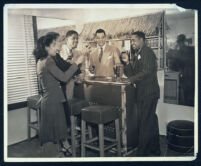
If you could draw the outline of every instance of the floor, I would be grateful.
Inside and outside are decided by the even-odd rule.
[[[45,155],[45,157],[65,157],[57,153],[57,146],[53,144],[48,145],[48,148],[46,148],[46,152],[40,147],[38,139],[36,137],[32,139],[30,140],[32,141],[25,141],[12,145],[8,146],[8,157],[30,158],[39,157],[44,157],[44,153]],[[175,156],[193,156],[193,153],[187,153],[185,154],[173,151],[173,150],[167,148],[166,137],[164,136],[160,136],[161,155],[161,157],[166,156],[170,156],[168,157]],[[89,150],[87,150],[86,156],[89,157],[98,157],[98,152]],[[111,152],[106,152],[105,156],[108,157],[114,157],[117,155]],[[135,157],[135,151],[128,156],[130,157]],[[80,155],[79,151],[77,155],[80,156]],[[47,154],[48,152],[48,156]]]

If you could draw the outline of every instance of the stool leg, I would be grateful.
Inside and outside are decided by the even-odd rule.
[[[37,119],[38,131],[37,129],[39,141],[40,141],[40,110],[38,108],[37,113]]]
[[[75,128],[74,132],[75,136],[75,146],[76,148],[79,144],[79,140],[77,139],[76,138],[77,134],[78,136],[78,132],[76,128],[78,126],[77,117],[78,116],[74,116],[74,120],[75,118],[74,122],[75,126],[74,124]],[[81,138],[80,139],[81,141]]]
[[[31,137],[30,124],[30,109],[31,108],[27,107],[27,128],[28,136],[28,140],[29,142]]]
[[[76,157],[76,152],[75,137],[75,116],[71,115],[73,116],[70,116],[71,124],[71,137],[72,151],[72,156],[75,157]]]
[[[116,138],[117,142],[117,155],[120,156],[121,156],[121,149],[120,136],[119,123],[119,119],[116,119],[115,122]]]
[[[82,137],[81,142],[81,157],[85,157],[86,153],[85,155],[86,152],[85,145],[84,145],[86,141],[86,134],[85,136],[86,132],[85,129],[86,131],[86,123],[83,119],[81,122],[81,133]]]
[[[39,107],[38,112],[38,134],[39,138],[40,146],[42,146],[41,137],[41,131],[40,133],[41,127],[41,109]]]
[[[99,143],[100,153],[100,157],[104,157],[104,135],[103,124],[100,124],[98,125],[99,129]]]
[[[89,124],[88,127],[89,139],[92,139],[92,128]]]

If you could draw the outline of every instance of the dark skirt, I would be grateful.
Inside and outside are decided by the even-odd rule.
[[[64,106],[62,102],[54,98],[56,97],[45,97],[42,99],[41,106],[41,118],[40,135],[41,143],[43,144],[47,142],[53,142],[58,143],[58,142],[67,138],[67,125],[66,118],[64,110]]]

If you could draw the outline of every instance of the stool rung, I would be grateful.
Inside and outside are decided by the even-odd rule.
[[[90,132],[88,131],[84,132],[87,134],[90,134]]]
[[[111,149],[108,151],[112,153],[117,153],[117,148],[115,147]],[[130,151],[127,149],[129,151],[129,155],[131,151],[131,153],[135,151],[136,151],[137,148],[133,148],[135,149],[131,149]],[[122,148],[121,153],[124,153],[124,150]]]
[[[76,139],[81,137],[81,135],[75,135],[75,137]]]
[[[114,144],[108,145],[108,146],[103,149],[106,150],[107,150],[117,145],[117,143],[112,143]]]
[[[81,128],[78,126],[76,126],[76,130],[81,131]]]
[[[76,134],[75,137],[75,139],[80,138],[82,136],[80,134]],[[71,136],[69,135],[68,134],[67,139],[70,139],[71,141]]]
[[[40,129],[39,128],[37,123],[38,123],[36,120],[35,122],[31,122],[29,125],[30,127],[36,130]]]
[[[37,121],[34,121],[30,122],[30,124],[37,124],[39,122]]]
[[[90,145],[86,143],[85,142],[84,146],[91,149],[95,150],[100,151],[100,148],[92,145]],[[117,145],[117,143],[114,143],[110,145],[104,147],[104,151],[105,151]]]
[[[117,153],[117,149],[114,147],[108,151],[111,153]]]
[[[76,147],[77,148],[81,146],[81,144],[79,143],[75,145]]]
[[[84,144],[85,147],[95,150],[100,151],[100,149],[99,148],[88,144]]]
[[[84,142],[88,144],[98,140],[98,137],[95,137],[91,139],[86,141],[87,142]]]
[[[116,140],[111,138],[105,137],[104,136],[104,140],[112,142],[116,142]]]
[[[30,126],[31,128],[37,130],[39,129],[37,126],[31,125]]]

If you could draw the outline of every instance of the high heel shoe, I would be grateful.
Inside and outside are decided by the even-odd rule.
[[[67,140],[66,140],[62,142],[62,147],[64,147],[64,148],[69,150],[70,153],[72,153],[72,151],[71,146]]]
[[[61,150],[64,154],[66,156],[71,156],[72,154],[72,150],[70,144],[69,147],[65,147],[63,143],[61,145]]]

